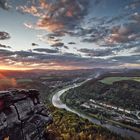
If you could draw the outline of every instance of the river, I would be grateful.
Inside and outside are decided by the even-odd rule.
[[[85,119],[88,119],[89,121],[101,126],[106,128],[113,132],[114,132],[121,135],[125,137],[132,137],[136,139],[134,140],[140,140],[140,133],[133,131],[129,129],[124,128],[119,126],[114,125],[109,123],[103,124],[100,123],[100,120],[93,118],[90,117],[84,114],[80,113],[79,112],[75,110],[70,108],[60,100],[60,96],[67,91],[73,88],[79,87],[80,86],[84,83],[90,80],[90,78],[88,79],[83,82],[76,84],[74,84],[70,86],[66,87],[59,91],[54,94],[52,98],[52,104],[56,107],[60,109],[64,109],[71,112],[76,114],[81,117]]]

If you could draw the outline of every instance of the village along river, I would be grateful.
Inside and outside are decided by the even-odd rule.
[[[80,113],[77,111],[69,107],[61,101],[60,96],[67,91],[73,88],[79,87],[80,86],[84,83],[85,83],[90,80],[91,80],[90,78],[88,79],[83,82],[76,84],[74,84],[68,87],[64,88],[61,90],[55,93],[52,98],[52,104],[56,107],[60,109],[64,109],[71,112],[76,114],[81,117],[85,119],[88,119],[89,121],[101,126],[106,128],[113,132],[114,132],[121,135],[125,137],[132,137],[136,140],[140,140],[140,133],[134,131],[126,128],[114,125],[109,123],[101,124],[100,120],[93,118],[81,113],[80,111]],[[97,74],[96,77],[94,78],[97,78]]]

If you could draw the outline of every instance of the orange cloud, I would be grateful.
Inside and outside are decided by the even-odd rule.
[[[76,1],[66,0],[49,1],[47,2],[44,0],[39,0],[39,2],[33,1],[29,1],[29,3],[27,5],[18,7],[23,13],[28,13],[34,16],[38,16],[38,20],[36,24],[35,29],[42,29],[54,32],[55,31],[61,30],[64,29],[72,29],[76,26],[80,24],[78,24],[84,17],[86,13],[87,15],[87,10],[88,4],[87,0]],[[30,29],[30,26],[26,26],[29,27]]]
[[[134,64],[130,63],[126,63],[124,65],[123,63],[120,67],[135,68],[140,68],[140,64]]]
[[[44,18],[40,20],[37,22],[37,27],[40,29],[42,29],[50,31],[56,31],[62,29],[63,29],[64,25],[61,23],[52,21],[48,18]]]
[[[71,17],[73,16],[73,14],[72,10],[68,10],[66,13],[66,16]]]
[[[50,63],[29,63],[31,64],[20,63],[20,65],[16,66],[16,64],[12,66],[8,65],[10,66],[6,65],[8,66],[0,66],[0,70],[9,70],[22,71],[26,70],[39,69],[54,70],[67,70],[80,69],[84,69],[87,67],[81,66],[75,66],[68,64],[70,65],[66,64],[60,63],[53,61],[48,62]],[[11,78],[12,79],[9,79],[3,75],[1,73],[0,75],[0,79],[4,79],[10,83],[12,83],[13,86],[16,85],[16,80]]]

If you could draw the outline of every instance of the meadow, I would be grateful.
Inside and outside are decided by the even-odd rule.
[[[105,84],[112,84],[114,82],[125,80],[132,80],[140,82],[140,77],[107,77],[101,80],[100,81]]]

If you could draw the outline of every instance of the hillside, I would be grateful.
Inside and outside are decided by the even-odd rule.
[[[65,101],[69,104],[73,105],[73,103],[77,103],[82,104],[81,103],[91,99],[97,100],[111,105],[115,105],[120,107],[124,107],[133,110],[140,110],[140,82],[132,80],[123,80],[121,81],[117,81],[110,85],[103,83],[99,81],[91,81],[75,89],[70,90],[65,99],[68,101]],[[78,99],[80,100],[77,100]]]
[[[47,129],[47,140],[133,140],[130,138],[123,138],[120,136],[100,126],[89,122],[88,120],[80,118],[80,117],[74,114],[64,110],[60,110],[50,105],[50,107],[49,107],[52,113],[54,121],[54,123],[48,126]]]
[[[63,94],[60,99],[68,106],[76,110],[89,116],[97,119],[101,121],[101,123],[107,122],[109,123],[113,123],[114,125],[118,125],[122,127],[128,128],[134,131],[140,132],[140,112],[139,114],[140,108],[140,86],[139,77],[133,77],[125,78],[129,80],[124,80],[124,76],[120,81],[116,78],[112,79],[112,83],[105,83],[109,81],[107,81],[103,79],[91,80],[87,82],[79,87],[71,89]]]

